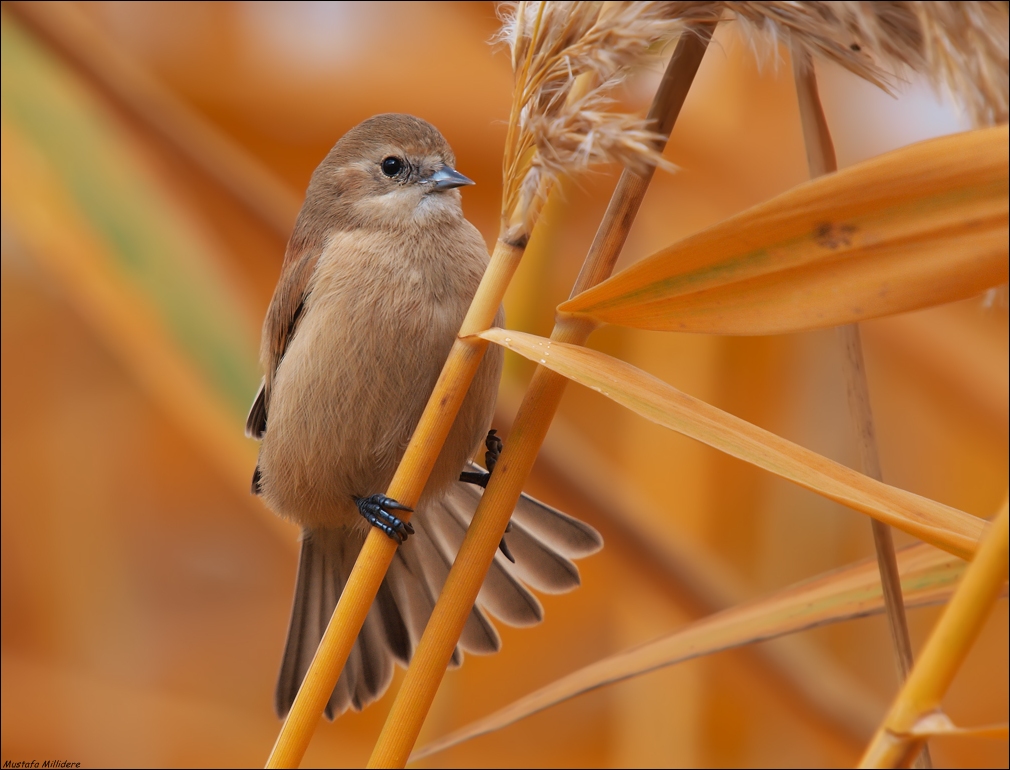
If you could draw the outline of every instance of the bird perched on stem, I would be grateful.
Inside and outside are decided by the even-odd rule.
[[[391,680],[394,660],[407,666],[489,477],[469,461],[487,434],[489,472],[501,443],[489,429],[504,355],[499,347],[489,348],[451,429],[410,522],[401,519],[405,507],[384,494],[429,397],[489,260],[480,232],[463,217],[459,187],[474,183],[454,169],[455,156],[437,129],[416,117],[388,113],[366,120],[342,137],[314,173],[285,255],[282,272],[265,320],[261,353],[266,376],[248,417],[247,434],[263,440],[252,487],[276,513],[302,526],[303,534],[292,616],[276,694],[277,712],[287,714],[371,525],[401,543],[325,711],[331,719],[349,707],[359,710],[382,695]],[[541,621],[542,607],[526,586],[555,594],[578,586],[579,572],[570,559],[594,553],[603,544],[596,530],[525,495],[514,510],[513,524],[488,575],[452,660],[458,666],[463,652],[490,653],[500,649],[500,639],[487,614],[517,627]]]

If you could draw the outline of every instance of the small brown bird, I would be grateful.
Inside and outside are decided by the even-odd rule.
[[[277,714],[287,714],[371,524],[401,543],[325,711],[331,719],[350,707],[358,711],[382,695],[391,681],[394,660],[407,666],[490,475],[469,462],[487,433],[489,472],[501,443],[489,430],[504,356],[494,345],[485,354],[409,524],[396,515],[404,507],[384,495],[429,397],[489,259],[480,233],[463,217],[459,187],[474,183],[454,169],[455,157],[441,134],[429,123],[408,115],[386,114],[368,119],[344,135],[314,172],[285,255],[282,272],[264,323],[261,356],[266,375],[247,420],[247,434],[263,440],[252,487],[276,513],[301,525],[303,532],[293,611],[276,694]],[[525,585],[555,594],[578,586],[579,572],[569,559],[595,553],[603,542],[590,526],[525,496],[513,512],[513,524],[494,561],[452,659],[459,666],[463,651],[490,654],[501,647],[488,613],[515,627],[541,621],[543,608]]]

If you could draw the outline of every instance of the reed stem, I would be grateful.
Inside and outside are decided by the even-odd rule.
[[[407,761],[441,681],[470,609],[473,605],[566,386],[566,378],[538,366],[514,422],[507,443],[479,505],[369,761],[369,767],[403,767]],[[610,276],[655,170],[639,175],[626,169],[622,174],[572,292],[573,296]],[[714,27],[705,25],[683,35],[675,50],[648,115],[656,121],[656,131],[668,138],[709,42]],[[595,327],[594,322],[566,317],[556,323],[551,339],[582,345]]]
[[[975,559],[970,565],[922,651],[920,657],[858,765],[863,768],[901,767],[925,741],[924,735],[914,735],[913,730],[921,719],[938,711],[941,700],[976,639],[1001,592],[1008,575],[1010,524],[1010,510],[1006,502],[984,538]]]
[[[838,336],[843,352],[843,365],[846,382],[851,421],[855,430],[862,471],[866,475],[878,481],[883,481],[868,387],[859,324],[849,324],[838,328]],[[912,668],[912,652],[891,526],[871,518],[871,526],[882,586],[885,611],[889,627],[899,683],[905,682]],[[811,178],[837,171],[837,162],[833,144],[819,97],[815,71],[809,54],[796,50],[792,58],[799,108]],[[924,742],[915,766],[923,768],[933,767],[928,747]]]

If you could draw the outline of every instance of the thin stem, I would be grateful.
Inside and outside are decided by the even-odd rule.
[[[368,767],[403,767],[415,743],[464,624],[480,588],[564,390],[566,379],[538,366],[510,432],[509,439],[482,498],[371,757]],[[573,291],[580,291],[608,277],[624,244],[655,169],[641,176],[627,170],[623,173]],[[683,35],[668,66],[650,113],[666,137],[675,121],[707,47],[713,27],[707,26]],[[562,319],[555,325],[552,339],[583,345],[594,325],[578,319]]]
[[[879,481],[883,480],[871,406],[860,332],[858,324],[850,324],[837,329],[843,352],[843,362],[851,420],[857,435],[857,443],[863,473]],[[904,683],[912,667],[913,658],[891,527],[875,519],[870,519],[883,591],[884,604],[889,627],[899,683]],[[793,69],[810,173],[812,178],[837,171],[837,163],[833,144],[819,97],[815,72],[809,55],[798,50],[793,53]],[[924,745],[915,766],[926,768],[932,767],[928,746]]]
[[[859,452],[864,473],[878,480],[883,480],[874,429],[859,327],[856,323],[838,328],[838,334],[843,350],[849,405],[858,437]],[[881,572],[885,603],[900,682],[905,682],[912,666],[912,652],[899,582],[897,578],[897,566],[891,526],[871,518],[879,568]]]
[[[792,55],[792,63],[810,176],[814,178],[837,171],[837,163],[833,143],[820,100],[813,63],[809,55],[797,49]]]
[[[913,730],[921,719],[939,710],[941,700],[975,641],[1001,592],[1008,575],[1010,524],[1010,509],[1006,502],[984,538],[975,559],[970,565],[923,649],[919,659],[861,760],[860,767],[897,767],[905,763],[924,742],[924,737],[912,734]]]

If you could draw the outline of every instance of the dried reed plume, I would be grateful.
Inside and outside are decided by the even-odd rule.
[[[509,243],[523,246],[531,231],[538,213],[554,181],[560,174],[580,171],[595,163],[617,161],[634,168],[663,162],[655,147],[661,139],[642,118],[613,111],[613,90],[656,46],[684,31],[686,21],[670,11],[671,3],[522,2],[500,6],[503,28],[495,40],[507,43],[511,49],[515,83],[503,165],[502,239]]]
[[[828,58],[883,88],[909,70],[927,75],[935,89],[947,88],[968,113],[976,125],[990,125],[1008,120],[1008,3],[997,2],[714,2],[733,14],[753,43],[774,44],[780,40],[792,47]]]
[[[657,137],[645,119],[612,110],[614,88],[659,45],[696,25],[735,18],[757,51],[772,49],[779,41],[806,54],[823,56],[887,90],[909,70],[926,75],[936,89],[947,88],[980,126],[1003,122],[1008,118],[1008,3],[1002,2],[521,2],[499,6],[503,26],[495,40],[509,44],[516,81],[503,164],[502,239],[511,244],[524,245],[553,181],[562,173],[578,172],[595,163],[618,161],[632,168],[663,163],[655,149]]]

